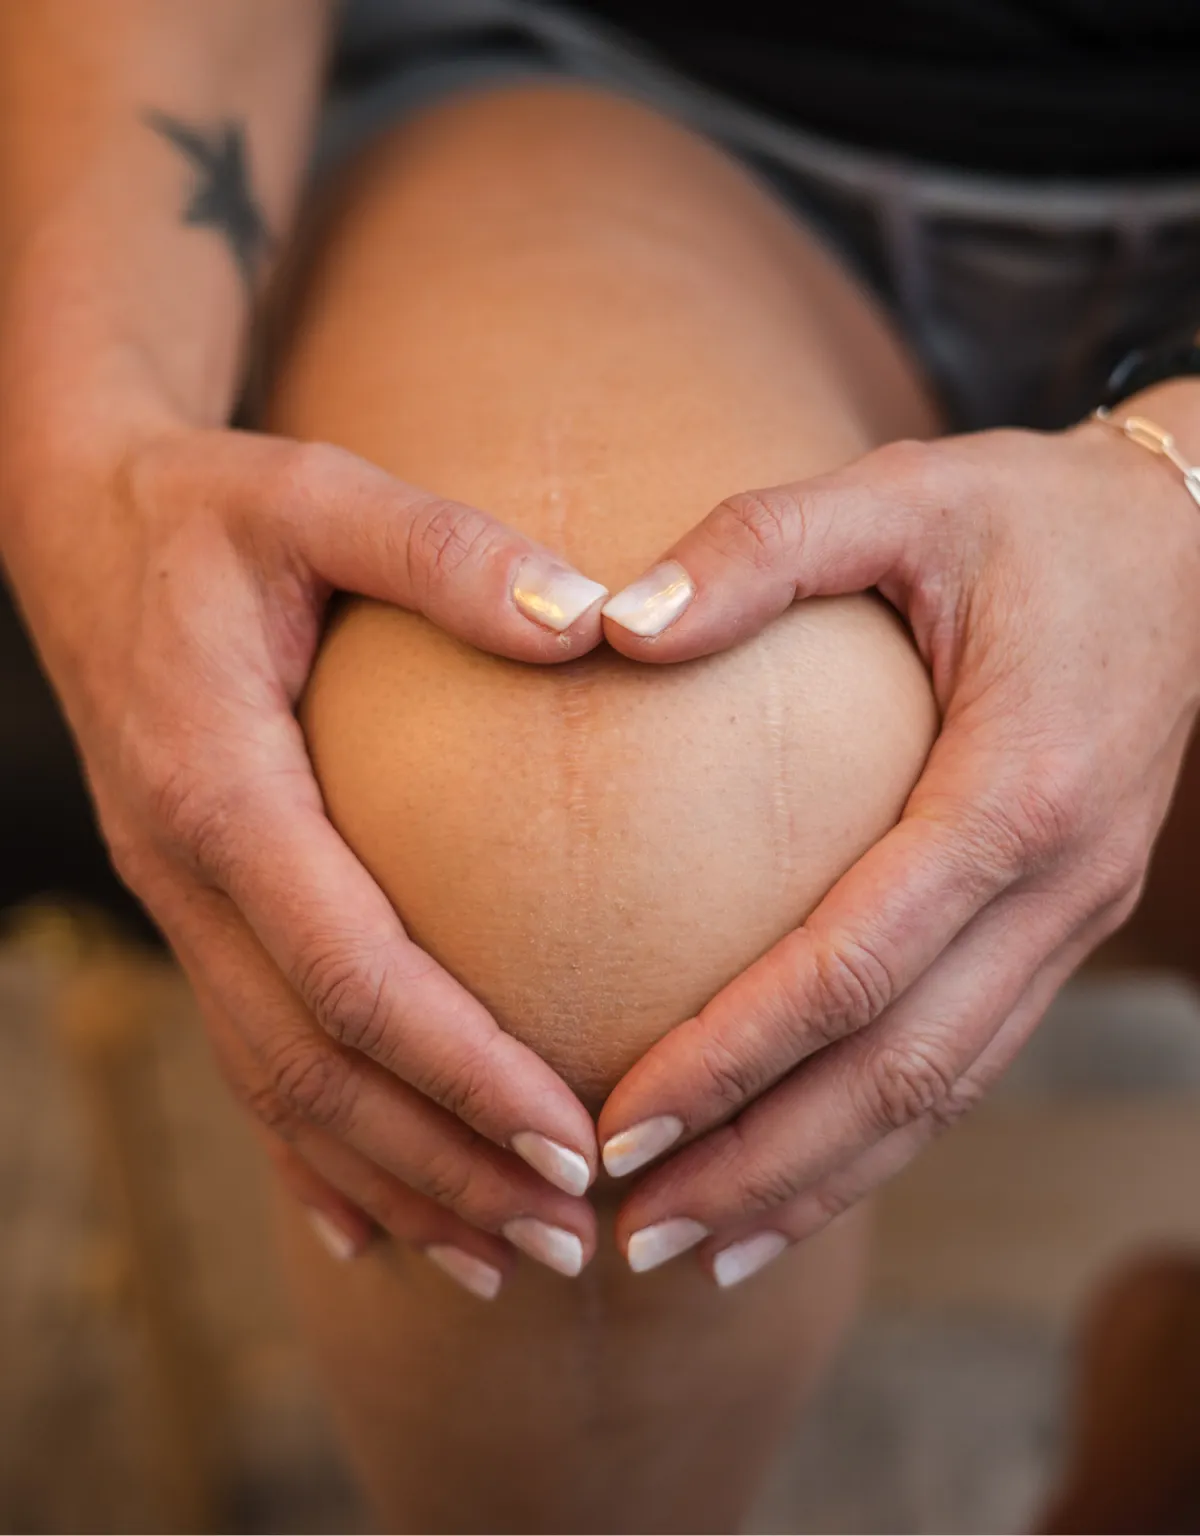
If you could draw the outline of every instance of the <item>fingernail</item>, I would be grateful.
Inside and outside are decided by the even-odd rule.
[[[563,1275],[574,1277],[581,1272],[583,1261],[583,1246],[579,1237],[572,1232],[553,1226],[531,1217],[520,1217],[509,1221],[503,1228],[504,1235],[517,1247],[528,1255]]]
[[[340,1262],[347,1262],[355,1258],[360,1251],[360,1244],[322,1212],[312,1207],[305,1207],[305,1213],[314,1232],[329,1254]]]
[[[512,591],[513,602],[527,617],[556,632],[565,631],[590,608],[608,594],[608,589],[565,566],[551,562],[540,556],[528,556],[518,567]]]
[[[499,1269],[453,1245],[435,1244],[425,1248],[426,1256],[444,1272],[476,1296],[489,1300],[494,1299],[500,1289],[503,1277]]]
[[[589,1165],[582,1155],[540,1134],[526,1131],[515,1134],[510,1145],[516,1153],[555,1186],[569,1194],[579,1196],[586,1192],[591,1178]]]
[[[649,1118],[610,1138],[604,1145],[602,1152],[603,1164],[612,1177],[622,1177],[641,1167],[656,1157],[678,1140],[684,1129],[682,1120],[672,1115],[663,1115]]]
[[[788,1239],[780,1232],[764,1231],[730,1245],[718,1252],[713,1260],[713,1274],[719,1286],[727,1288],[736,1284],[758,1271],[780,1255],[789,1245]]]
[[[627,1261],[634,1272],[645,1272],[666,1262],[694,1246],[709,1234],[708,1229],[700,1223],[688,1218],[674,1218],[655,1224],[635,1232],[631,1237],[627,1246]]]
[[[688,573],[678,562],[668,561],[654,568],[646,575],[617,593],[602,608],[601,613],[640,637],[656,637],[680,616],[695,596],[696,588]]]

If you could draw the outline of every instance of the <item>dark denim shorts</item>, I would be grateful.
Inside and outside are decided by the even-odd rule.
[[[566,78],[589,82],[647,103],[721,145],[748,164],[883,302],[938,392],[950,427],[959,431],[1006,424],[1056,429],[1082,417],[1098,401],[1109,370],[1129,348],[1200,327],[1200,178],[1046,182],[972,173],[867,152],[808,134],[693,81],[622,33],[564,5],[531,0],[348,0],[342,11],[338,49],[318,147],[317,172],[328,169],[374,134],[415,110],[463,90],[527,79]]]

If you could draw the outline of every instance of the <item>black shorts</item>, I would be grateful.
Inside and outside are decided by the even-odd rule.
[[[1129,348],[1200,326],[1200,178],[1050,182],[966,172],[867,152],[806,133],[702,85],[624,34],[567,6],[530,0],[347,0],[318,147],[316,172],[328,172],[369,137],[415,111],[460,92],[525,80],[573,78],[637,99],[689,126],[743,160],[884,304],[935,388],[952,430],[999,425],[1063,427],[1091,410],[1113,365]]]

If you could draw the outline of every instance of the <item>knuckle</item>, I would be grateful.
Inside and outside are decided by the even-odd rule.
[[[805,1030],[816,1032],[821,1043],[827,1044],[860,1030],[880,1015],[890,1004],[896,992],[896,985],[889,969],[880,957],[860,941],[841,939],[838,944],[824,944],[817,947],[813,955],[815,971],[814,987],[816,1007],[812,1017],[805,1020]]]
[[[482,1203],[478,1197],[479,1174],[474,1157],[455,1147],[455,1150],[429,1156],[423,1164],[420,1175],[422,1192],[441,1206],[457,1211],[478,1210]]]
[[[234,830],[239,820],[239,797],[222,784],[202,779],[189,763],[176,756],[163,753],[143,760],[137,773],[139,797],[148,826],[165,852],[182,857],[199,870],[220,884],[230,867]]]
[[[720,1036],[714,1036],[705,1041],[699,1052],[698,1069],[709,1096],[725,1109],[738,1108],[757,1095],[762,1086],[761,1074],[746,1057],[724,1043]]]
[[[403,1182],[378,1163],[366,1161],[355,1172],[352,1183],[336,1183],[335,1187],[367,1216],[369,1220],[385,1232],[403,1241],[420,1241],[426,1223],[424,1214],[419,1207],[419,1198],[412,1186]]]
[[[223,508],[227,533],[238,552],[277,599],[310,593],[312,576],[296,537],[304,528],[318,528],[336,518],[345,538],[351,536],[344,513],[356,478],[347,472],[355,457],[345,450],[323,442],[262,439],[254,443],[252,469],[243,494]],[[281,602],[277,615],[292,610],[294,603]]]
[[[154,859],[144,835],[137,833],[127,825],[117,823],[102,827],[106,847],[111,865],[119,878],[127,887],[136,892],[142,892],[149,886]]]
[[[489,520],[470,508],[442,499],[433,499],[420,509],[412,519],[407,530],[406,562],[410,581],[417,593],[427,593],[438,585],[451,580],[466,566],[483,561],[492,547],[499,542],[500,533]]]
[[[984,895],[992,895],[1005,888],[1029,868],[1029,850],[1012,797],[998,793],[978,797],[957,807],[953,823],[948,829],[959,864],[966,871],[965,880],[974,892]]]
[[[379,968],[372,953],[342,939],[328,939],[312,945],[299,970],[296,986],[306,1006],[333,1042],[371,1056],[379,1055],[388,1032],[389,1015],[386,974]]]
[[[889,1044],[878,1051],[867,1079],[868,1112],[872,1126],[884,1134],[902,1129],[927,1116],[939,1121],[956,1119],[961,1094],[966,1092],[943,1061],[940,1052],[918,1041],[902,1046]]]
[[[487,1050],[460,1055],[448,1066],[429,1078],[423,1086],[426,1094],[459,1120],[472,1124],[486,1123],[491,1117],[495,1098],[495,1076]]]
[[[1113,936],[1131,918],[1139,905],[1145,890],[1147,872],[1143,871],[1141,875],[1113,881],[1106,885],[1104,896],[1097,907],[1093,902],[1094,910],[1080,931],[1090,948]]]
[[[986,1096],[987,1088],[986,1081],[968,1074],[955,1081],[944,1098],[933,1107],[932,1118],[935,1128],[940,1131],[949,1129],[978,1107]]]
[[[739,1185],[742,1211],[747,1214],[760,1210],[781,1206],[793,1200],[800,1191],[800,1184],[793,1171],[781,1164],[770,1164],[753,1165],[742,1172]]]
[[[291,442],[286,445],[286,451],[279,460],[279,471],[287,485],[310,494],[314,491],[319,493],[331,488],[331,483],[339,480],[348,467],[355,463],[354,456],[347,450],[320,440],[302,442]]]
[[[1109,904],[1101,929],[1100,938],[1107,938],[1121,928],[1133,915],[1139,906],[1145,891],[1149,871],[1144,867],[1140,874],[1126,885]]]
[[[1082,754],[1065,753],[1045,754],[1030,765],[1006,798],[1006,807],[995,819],[1001,820],[1013,853],[1023,868],[1037,870],[1051,866],[1076,846],[1087,829],[1087,810],[1094,768]]]
[[[828,1182],[813,1189],[809,1195],[823,1224],[830,1224],[846,1214],[862,1197],[848,1180]]]
[[[1148,877],[1151,847],[1150,840],[1135,826],[1126,826],[1111,836],[1094,861],[1095,889],[1105,914],[1114,916],[1114,928],[1132,914],[1140,899]]]
[[[1034,850],[1053,860],[1070,850],[1086,832],[1088,805],[1094,768],[1082,755],[1062,754],[1042,761],[1031,775],[1017,801],[1019,830],[1025,833]]]
[[[935,489],[935,475],[944,461],[944,451],[935,451],[930,443],[914,438],[898,438],[880,446],[873,451],[872,458],[888,483],[903,488],[908,498],[918,503],[924,503],[930,499]]]
[[[228,885],[231,871],[236,861],[237,829],[240,819],[233,797],[223,792],[195,786],[180,803],[173,819],[167,825],[176,843],[185,850],[194,866],[222,888]]]
[[[335,499],[346,468],[354,460],[350,452],[321,441],[287,441],[260,444],[259,472],[266,478],[258,482],[259,495],[255,497],[256,517],[260,508],[273,509],[282,516],[294,515],[297,509],[318,505]]]
[[[1023,876],[1042,874],[1052,869],[1077,846],[1086,829],[1084,795],[1071,766],[1045,759],[1024,769],[1019,780],[1000,783],[957,806],[952,831],[958,846],[969,850],[973,876],[984,890],[995,893]]]
[[[263,1083],[256,1086],[238,1089],[235,1084],[235,1091],[248,1112],[274,1136],[287,1143],[294,1137],[297,1125],[297,1117],[292,1107],[276,1090],[270,1083]]]
[[[406,1242],[419,1242],[429,1226],[425,1213],[414,1208],[414,1190],[391,1177],[382,1169],[374,1168],[362,1175],[361,1183],[357,1183],[353,1192],[354,1201],[378,1227],[390,1235]]]
[[[344,1131],[352,1116],[354,1093],[354,1077],[348,1066],[329,1047],[314,1041],[296,1040],[278,1053],[270,1065],[267,1095],[283,1107],[289,1119],[299,1118],[318,1128],[338,1133]]]
[[[740,493],[724,500],[716,509],[710,526],[719,548],[727,555],[760,570],[769,570],[796,554],[803,539],[803,512],[797,497],[781,488]]]

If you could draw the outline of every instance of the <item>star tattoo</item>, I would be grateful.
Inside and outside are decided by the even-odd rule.
[[[153,108],[142,115],[146,124],[177,148],[193,168],[194,178],[189,200],[181,215],[186,224],[213,229],[226,241],[248,290],[253,294],[258,265],[273,243],[261,210],[252,193],[249,183],[245,135],[241,125],[231,121],[209,130],[193,127]]]

